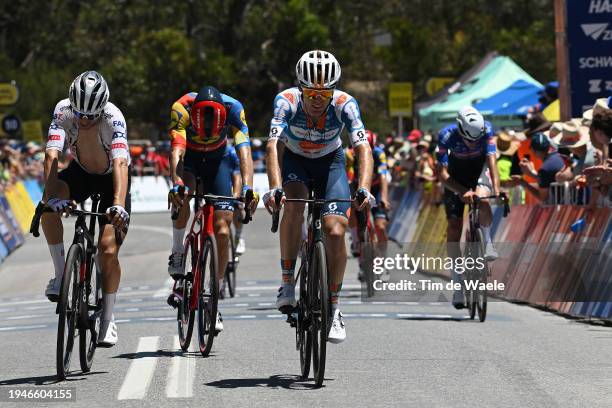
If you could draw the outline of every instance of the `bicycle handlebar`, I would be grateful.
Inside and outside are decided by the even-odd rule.
[[[39,228],[40,230],[40,220],[44,212],[55,212],[54,210],[46,206],[46,203],[40,201],[35,209],[35,213],[32,219],[30,229],[30,234],[31,232],[35,238],[40,236]],[[84,210],[72,209],[67,212],[67,216],[79,216],[83,215],[86,216],[105,217],[108,215],[105,213],[93,212]]]
[[[504,219],[510,212],[510,208],[508,199],[507,195],[503,192],[499,192],[501,193],[498,195],[493,195],[481,197],[479,196],[475,196],[473,202],[471,206],[478,204],[480,201],[488,199],[495,199],[500,198],[503,203],[504,207],[503,211],[503,215]]]
[[[357,200],[353,199],[313,199],[291,198],[286,198],[285,202],[303,203],[312,204],[319,204],[323,205],[328,203],[337,202],[353,202]],[[272,216],[273,216],[271,231],[273,233],[277,232],[278,228],[280,213],[280,206],[283,195],[283,191],[276,191],[274,198],[276,205],[277,210],[273,212]]]
[[[248,224],[252,219],[252,215],[250,210],[249,205],[254,198],[254,194],[252,190],[248,190],[245,195],[245,197],[238,197],[216,195],[206,194],[190,194],[184,195],[185,187],[181,186],[179,189],[179,195],[181,198],[185,198],[192,199],[190,198],[202,199],[212,201],[230,201],[245,202],[245,217],[240,221],[244,224]],[[179,209],[173,209],[171,217],[172,220],[177,220],[179,213]]]

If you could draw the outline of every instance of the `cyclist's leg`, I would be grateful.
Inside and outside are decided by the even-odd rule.
[[[119,249],[127,233],[127,227],[119,233],[120,242],[118,242],[115,229],[106,217],[102,217],[98,219],[100,233],[98,240],[98,258],[101,270],[103,301],[103,306],[98,343],[105,346],[113,346],[118,340],[116,327],[113,314],[117,291],[119,286],[121,275],[121,268],[118,258]],[[98,211],[103,213],[114,204],[114,189],[113,174],[103,176],[93,175],[89,177],[89,185],[95,186],[95,191],[101,195]],[[131,176],[128,172],[128,183],[124,209],[131,215],[131,196],[130,192],[131,182]]]
[[[344,341],[346,334],[343,320],[339,308],[339,294],[341,290],[347,262],[347,255],[345,241],[345,234],[348,223],[348,214],[351,204],[347,202],[332,202],[325,205],[322,212],[325,242],[326,255],[328,266],[329,294],[330,294],[332,322],[328,336],[329,342],[336,343]],[[341,148],[335,154],[331,154],[321,159],[321,164],[316,167],[317,176],[315,180],[319,183],[314,187],[323,190],[325,198],[350,199],[350,192],[345,170],[345,157]]]
[[[207,158],[202,167],[202,172],[205,194],[210,193],[216,195],[233,196],[232,187],[232,164],[229,154],[224,153],[219,157]],[[216,201],[214,205],[215,212],[213,221],[218,254],[218,259],[217,280],[221,283],[223,279],[227,265],[229,256],[229,246],[230,226],[232,221],[234,210],[234,203],[231,201]],[[219,283],[218,287],[222,287]]]
[[[168,264],[168,272],[171,276],[176,277],[180,276],[183,272],[183,250],[185,230],[191,213],[189,200],[186,200],[184,204],[179,210],[177,219],[172,221],[172,242],[171,253]],[[199,171],[198,158],[201,163],[201,158],[196,153],[186,150],[184,159],[183,170],[181,177],[190,193],[194,193],[196,189],[196,183],[195,174]]]
[[[485,244],[485,256],[488,261],[492,261],[498,258],[498,254],[491,241],[490,230],[493,217],[490,203],[486,200],[481,200],[479,208],[479,217],[480,227],[483,233]],[[478,185],[475,192],[480,196],[487,196],[491,195],[493,190],[488,168],[485,164],[478,181]]]
[[[325,205],[322,212],[323,224],[325,233],[326,253],[328,261],[330,286],[329,285],[332,302],[332,308],[336,308],[338,303],[338,297],[342,284],[347,261],[347,254],[344,236],[348,223],[348,214],[351,203],[345,202],[332,202]],[[315,189],[321,191],[319,195],[327,198],[350,199],[350,191],[345,169],[345,157],[341,149],[319,160],[314,173],[316,182]]]
[[[382,244],[386,244],[388,240],[387,228],[388,222],[388,216],[386,210],[382,208],[381,203],[380,197],[381,195],[380,190],[377,186],[372,188],[372,193],[376,198],[377,206],[371,209],[371,212],[374,219],[374,225],[377,237],[377,241]],[[385,252],[386,252],[385,248],[380,248]]]
[[[63,240],[63,225],[61,219],[60,214],[50,213],[43,213],[41,221],[43,230],[50,252],[54,267],[54,278],[51,279],[46,289],[46,294],[50,300],[56,301],[59,296],[60,287],[65,265],[65,250]],[[43,198],[45,202],[52,198],[68,199],[72,199],[78,202],[83,201],[86,196],[86,192],[82,191],[86,183],[83,176],[86,174],[74,160],[67,168],[59,173],[57,183],[49,187],[49,191],[45,191]]]
[[[281,284],[275,305],[281,310],[286,307],[292,307],[296,305],[295,296],[295,280],[294,276],[297,256],[300,248],[305,205],[301,203],[285,203],[279,230],[280,246]],[[308,198],[307,186],[308,178],[304,165],[306,159],[292,153],[288,149],[284,149],[282,164],[282,179],[284,192],[287,198]]]

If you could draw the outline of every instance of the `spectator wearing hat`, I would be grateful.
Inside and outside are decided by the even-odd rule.
[[[538,104],[533,107],[533,112],[542,112],[549,105],[558,98],[558,91],[559,85],[558,81],[554,81],[546,84],[544,89],[539,92]]]
[[[551,183],[555,182],[555,176],[565,165],[564,161],[552,145],[548,137],[541,132],[532,135],[530,146],[530,151],[534,156],[542,161],[541,167],[536,171],[533,163],[528,157],[524,157],[519,164],[519,165],[524,176],[512,176],[516,180],[539,201],[547,201],[549,193],[548,189]],[[537,183],[532,183],[526,180],[525,176],[530,176],[536,178]]]
[[[576,119],[563,123],[561,133],[552,137],[552,140],[558,149],[568,149],[571,153],[571,157],[564,168],[556,175],[556,181],[560,182],[571,181],[575,181],[583,172],[585,168],[595,165],[595,150],[589,140],[589,131],[587,127],[580,124],[580,120]]]
[[[612,183],[612,161],[609,157],[609,146],[612,141],[612,109],[605,109],[600,112],[595,112],[593,118],[590,129],[591,140],[601,145],[603,153],[601,162],[596,166],[589,167],[584,170],[588,183],[603,193]]]
[[[497,163],[501,186],[506,188],[515,186],[519,183],[511,178],[514,175],[521,175],[522,173],[519,163],[518,150],[521,143],[506,131],[501,131],[496,138],[497,154]]]

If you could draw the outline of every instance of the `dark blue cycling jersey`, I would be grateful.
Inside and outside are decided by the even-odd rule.
[[[447,167],[449,160],[449,154],[456,159],[465,160],[473,159],[483,157],[487,155],[496,154],[496,145],[492,135],[494,135],[492,126],[490,122],[485,121],[485,136],[476,141],[473,148],[467,145],[460,133],[457,125],[450,125],[442,129],[439,133],[438,149],[436,154],[439,163]]]

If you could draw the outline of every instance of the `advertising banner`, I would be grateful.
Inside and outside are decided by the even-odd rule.
[[[569,62],[571,93],[571,111],[572,117],[581,117],[583,111],[590,107],[597,98],[607,97],[612,94],[612,77],[610,73],[612,69],[612,0],[567,0],[567,39],[569,51]]]

